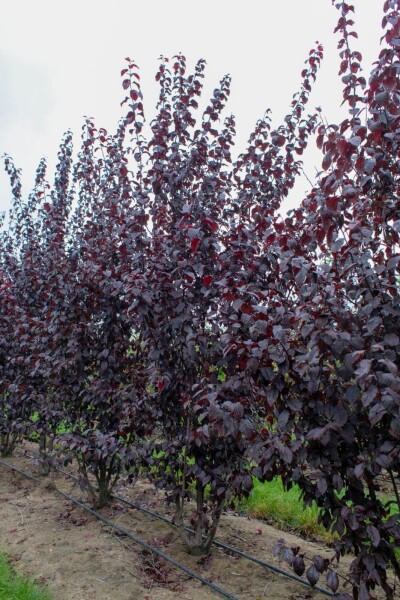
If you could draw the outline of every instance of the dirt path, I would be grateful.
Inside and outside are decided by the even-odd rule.
[[[62,476],[47,478],[39,485],[11,472],[0,465],[0,550],[8,552],[18,571],[46,584],[55,595],[56,600],[142,600],[214,600],[220,596],[144,550],[61,497],[56,491],[56,487],[76,497],[86,499],[77,488]],[[242,558],[232,556],[218,548],[213,549],[212,555],[205,559],[188,556],[175,530],[168,525],[115,502],[110,508],[103,510],[102,514],[186,565],[220,587],[226,589],[241,600],[274,600],[321,599],[325,596]],[[218,539],[239,548],[243,551],[285,568],[273,558],[273,549],[280,538],[294,545],[300,545],[307,555],[331,556],[332,552],[319,544],[280,531],[258,520],[227,514],[222,519]],[[144,484],[118,492],[157,512],[166,512],[162,498],[149,487]],[[25,457],[12,457],[8,463],[28,472],[35,473],[35,465]]]

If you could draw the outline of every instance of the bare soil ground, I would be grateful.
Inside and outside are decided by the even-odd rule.
[[[193,600],[214,600],[218,594],[132,542],[60,496],[56,488],[86,501],[88,500],[71,481],[60,475],[45,477],[40,485],[26,479],[0,465],[0,551],[6,551],[19,572],[47,585],[57,600],[168,600],[172,599]],[[138,511],[114,501],[111,507],[101,510],[102,514],[166,553],[241,600],[280,600],[321,599],[325,596],[294,581],[215,547],[209,557],[199,559],[188,555],[175,529]],[[307,556],[319,555],[331,557],[332,551],[322,545],[273,528],[258,520],[226,513],[222,519],[217,539],[282,568],[288,568],[273,557],[273,550],[279,539],[284,538],[289,544],[301,546]],[[158,513],[168,514],[161,495],[144,482],[118,491],[122,495]],[[26,451],[25,456],[15,456],[6,461],[13,465],[37,476],[37,466]]]

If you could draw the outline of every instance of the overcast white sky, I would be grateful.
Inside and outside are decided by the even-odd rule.
[[[228,110],[237,117],[237,150],[241,151],[255,123],[268,107],[273,110],[273,125],[278,125],[288,110],[309,50],[317,40],[325,45],[325,59],[309,105],[309,112],[320,105],[329,121],[340,119],[341,83],[337,75],[339,60],[337,48],[338,35],[333,33],[339,14],[329,0],[198,0],[66,0],[20,0],[13,2],[2,2],[0,29],[0,155],[9,154],[23,171],[23,189],[26,194],[31,190],[38,161],[45,155],[54,166],[58,146],[64,131],[72,128],[77,148],[84,114],[92,116],[98,125],[112,131],[121,114],[120,101],[124,98],[120,75],[126,55],[132,58],[140,65],[146,117],[152,119],[158,91],[154,78],[160,54],[171,56],[179,52],[185,53],[190,67],[200,58],[207,59],[205,93],[210,93],[224,74],[232,74],[232,90]],[[355,21],[359,38],[352,46],[363,53],[366,78],[379,51],[383,0],[353,0],[356,10]],[[9,183],[1,166],[0,171],[0,209],[8,208],[10,201]],[[306,170],[311,179],[320,165],[319,155],[311,151],[306,158]],[[300,200],[308,185],[304,178],[289,199],[291,206]]]

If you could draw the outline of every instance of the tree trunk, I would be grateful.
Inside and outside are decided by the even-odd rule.
[[[1,434],[0,437],[0,442],[1,456],[4,458],[9,457],[12,455],[16,445],[16,440],[12,435],[7,433],[8,434]]]
[[[204,493],[205,487],[197,481],[196,490],[196,511],[197,517],[194,530],[186,530],[184,526],[183,515],[184,499],[180,496],[175,500],[177,509],[175,521],[180,530],[181,535],[187,547],[189,554],[196,556],[200,556],[207,555],[210,551],[211,546],[214,539],[219,522],[222,509],[222,502],[218,505],[212,518],[211,526],[209,526],[204,518]]]

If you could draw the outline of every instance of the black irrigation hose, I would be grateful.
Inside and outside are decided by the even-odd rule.
[[[268,569],[278,573],[286,577],[290,578],[303,585],[318,591],[323,594],[332,597],[335,595],[330,591],[317,585],[312,585],[306,580],[296,575],[267,562],[252,556],[234,547],[215,540],[212,542],[216,546],[229,551],[244,558],[256,563]],[[169,519],[142,507],[118,495],[112,494],[111,496],[116,500],[120,501],[133,508],[170,525],[176,526],[174,522]],[[59,472],[73,479],[78,480],[78,478],[71,474],[60,469],[55,469]],[[194,531],[186,527],[186,531],[190,532]]]
[[[94,516],[101,521],[113,529],[118,531],[138,544],[154,554],[169,562],[195,579],[196,579],[213,590],[229,600],[238,600],[237,598],[211,582],[205,579],[195,572],[180,563],[171,557],[130,533],[128,530],[114,523],[75,498],[56,488],[56,491],[65,498]],[[0,463],[9,469],[14,471],[27,478],[38,483],[42,483],[42,480],[27,473],[1,460]]]

